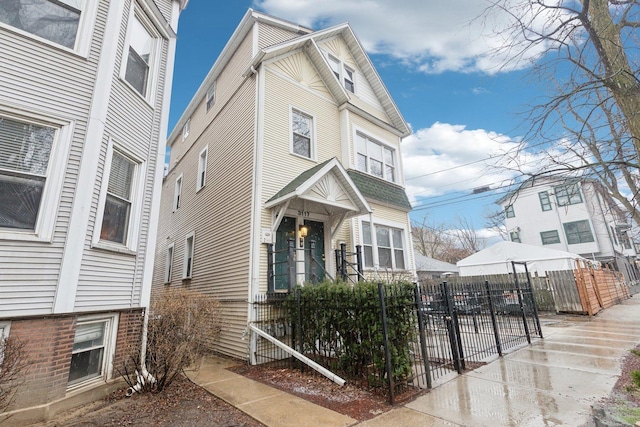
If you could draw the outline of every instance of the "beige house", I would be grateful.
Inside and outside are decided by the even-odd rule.
[[[350,281],[364,276],[381,280],[399,276],[415,278],[408,212],[412,209],[404,190],[401,139],[411,132],[348,23],[316,31],[249,9],[168,138],[170,161],[162,192],[161,213],[153,283],[153,293],[167,286],[185,286],[213,294],[223,301],[229,323],[216,349],[231,356],[246,358],[248,342],[242,339],[247,323],[254,320],[251,304],[257,294],[289,291],[293,285],[338,277],[343,258],[334,251],[343,247],[350,253],[361,252],[361,267],[350,266]],[[355,263],[355,256],[345,257]]]

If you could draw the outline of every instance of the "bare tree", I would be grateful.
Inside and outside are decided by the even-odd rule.
[[[503,240],[508,240],[508,235],[507,230],[505,224],[505,213],[503,209],[497,209],[495,210],[488,210],[484,213],[485,223],[485,227],[490,230],[497,232],[502,239]]]
[[[430,223],[425,215],[420,222],[414,222],[412,225],[412,234],[415,250],[425,256],[454,264],[458,261],[476,252],[484,247],[484,240],[479,237],[473,226],[473,223],[465,218],[456,218],[455,224],[439,223]]]
[[[456,217],[456,223],[457,227],[454,232],[457,236],[457,239],[460,247],[468,253],[467,256],[477,252],[485,247],[485,240],[479,237],[474,227],[473,222],[463,217]]]
[[[16,392],[24,380],[23,374],[27,371],[29,362],[25,346],[25,342],[13,337],[4,338],[0,334],[0,412],[6,410],[13,401]]]
[[[415,249],[422,255],[433,258],[437,258],[446,247],[451,246],[451,238],[447,233],[447,225],[444,223],[432,223],[428,221],[428,217],[425,215],[420,222],[414,221],[412,224],[412,236]]]
[[[505,66],[514,66],[514,62],[530,58],[535,60],[531,74],[542,80],[549,92],[541,103],[532,107],[525,118],[529,130],[517,153],[512,153],[510,160],[516,159],[523,149],[532,149],[532,141],[544,151],[561,139],[560,150],[551,153],[552,159],[544,169],[528,172],[534,176],[543,175],[564,176],[568,173],[597,179],[604,184],[610,194],[631,212],[636,222],[640,221],[640,216],[635,199],[638,191],[640,140],[640,82],[638,78],[640,59],[637,54],[640,0],[489,0],[492,5],[485,11],[485,18],[497,10],[512,17],[512,24],[500,33],[509,41],[506,46],[510,60]]]

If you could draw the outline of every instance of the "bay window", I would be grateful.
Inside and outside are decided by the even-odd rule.
[[[388,181],[392,182],[396,182],[396,172],[395,151],[388,147],[358,132],[356,136],[357,164],[357,169]]]
[[[403,233],[402,229],[395,228],[378,224],[374,224],[374,232],[372,237],[370,222],[362,222],[362,236],[364,259],[364,266],[368,268],[376,266],[387,269],[405,270],[405,257]]]

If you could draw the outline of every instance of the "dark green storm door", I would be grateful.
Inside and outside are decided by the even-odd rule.
[[[288,217],[284,217],[276,232],[275,239],[274,279],[274,290],[277,292],[286,292],[296,284],[294,283],[289,284],[289,260],[288,243],[289,239],[293,239],[296,245],[296,218]],[[292,264],[295,261],[291,260]]]
[[[324,223],[305,219],[304,224],[308,229],[308,234],[304,241],[305,251],[305,282],[311,282],[315,283],[323,281],[325,277],[324,233]],[[311,248],[313,240],[314,246],[313,251]]]

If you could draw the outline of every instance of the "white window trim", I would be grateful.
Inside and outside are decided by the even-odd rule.
[[[204,149],[200,151],[198,158],[198,173],[196,181],[196,193],[206,186],[207,179],[208,149],[208,144]],[[201,161],[204,154],[204,166]],[[204,178],[201,177],[204,171]]]
[[[4,28],[10,31],[53,47],[84,58],[88,58],[90,51],[91,42],[96,20],[98,1],[92,0],[84,0],[83,4],[74,48],[69,48],[52,41],[29,32],[4,23],[0,22],[0,28]]]
[[[109,137],[107,151],[101,184],[98,208],[92,238],[92,247],[107,250],[124,253],[129,253],[133,254],[137,251],[138,237],[140,226],[144,192],[144,188],[146,180],[146,161],[133,155],[119,146],[114,147],[113,139]],[[100,239],[103,218],[109,180],[111,169],[111,164],[114,150],[136,163],[135,173],[132,182],[132,193],[131,197],[132,203],[129,221],[129,227],[125,245]]]
[[[173,211],[174,212],[178,210],[182,204],[182,190],[184,186],[183,174],[180,174],[176,179],[174,185]]]
[[[327,62],[333,74],[333,70],[330,64],[332,60],[337,63],[339,70],[339,75],[338,80],[343,89],[349,93],[357,94],[356,76],[357,72],[354,68],[347,65],[345,63],[342,59],[330,53],[325,51]],[[345,82],[345,75],[346,77],[345,69],[348,69],[353,74],[353,79],[349,79],[352,83],[354,88],[353,92],[347,89]]]
[[[117,337],[119,314],[116,313],[107,315],[102,314],[98,315],[79,317],[76,322],[76,329],[78,324],[90,323],[107,322],[107,326],[105,329],[105,338],[102,370],[103,374],[100,376],[75,383],[67,386],[67,392],[75,391],[97,383],[102,383],[112,377],[113,371],[113,359],[115,352],[115,348]]]
[[[289,142],[290,154],[299,158],[316,162],[317,158],[316,118],[314,115],[303,109],[290,105],[289,108]],[[293,115],[294,109],[304,115],[308,116],[311,120],[311,130],[310,153],[310,157],[303,156],[294,152],[293,124]]]
[[[403,248],[402,248],[405,267],[404,269],[395,269],[395,256],[392,256],[392,271],[409,271],[408,246],[407,248],[408,236],[408,231],[406,225],[402,223],[390,221],[382,219],[370,218],[367,216],[358,218],[359,238],[359,243],[363,248],[363,265],[365,270],[377,270],[386,269],[386,267],[380,267],[378,253],[378,249],[375,226],[378,225],[390,228],[399,229],[402,233]],[[374,266],[364,266],[364,253],[363,222],[372,224],[371,228],[372,232],[371,240],[372,242],[372,253]]]
[[[184,247],[183,260],[183,264],[182,279],[191,279],[193,276],[193,270],[195,254],[195,233],[191,232],[185,236]],[[188,250],[188,242],[190,238],[192,239],[191,250],[191,264],[190,273],[191,274],[187,275]]]
[[[214,80],[213,82],[207,89],[205,100],[205,106],[206,112],[210,111],[215,104],[216,102],[217,80]]]
[[[19,110],[10,108],[2,108],[0,112],[0,116],[21,121],[30,122],[39,125],[56,128],[56,133],[52,146],[42,198],[34,230],[17,230],[0,228],[0,240],[17,240],[28,241],[51,242],[56,221],[68,154],[74,129],[74,123]]]
[[[353,149],[353,154],[351,168],[376,178],[385,180],[386,181],[398,185],[403,185],[403,174],[401,162],[401,155],[398,146],[387,142],[384,137],[361,127],[354,125],[352,133],[351,145]],[[389,181],[372,174],[368,171],[361,171],[358,167],[358,157],[357,136],[359,133],[373,140],[384,148],[385,147],[394,152],[394,158],[395,180]],[[383,162],[383,175],[387,174]]]
[[[122,54],[120,68],[120,80],[138,96],[153,108],[157,92],[156,88],[159,78],[159,70],[162,45],[165,39],[160,33],[150,17],[146,15],[138,5],[136,1],[132,1],[127,24],[127,29],[124,47]],[[149,64],[149,73],[146,93],[144,96],[128,82],[125,77],[128,58],[128,53],[131,41],[132,23],[136,18],[154,40],[150,55]]]
[[[173,273],[174,269],[175,247],[174,243],[170,243],[167,248],[165,263],[165,268],[164,283],[171,283]]]
[[[189,136],[190,130],[190,119],[188,119],[183,127],[182,132],[182,141],[187,140],[185,139]]]

